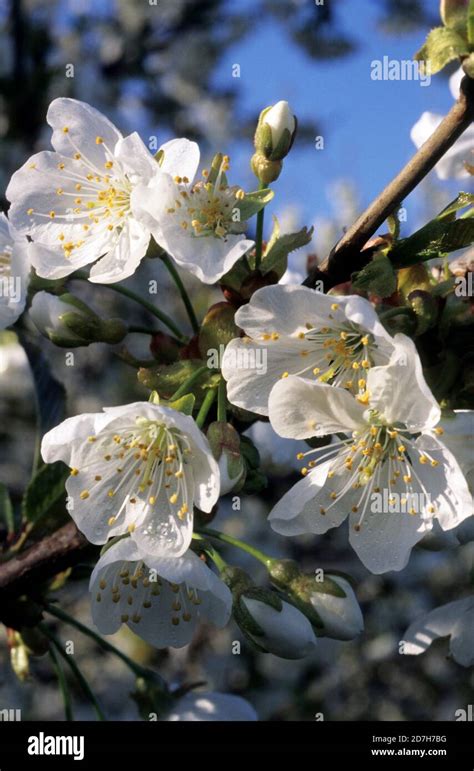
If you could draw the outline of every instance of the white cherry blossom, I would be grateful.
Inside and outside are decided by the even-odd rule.
[[[42,443],[42,457],[48,463],[61,460],[72,468],[66,485],[69,511],[78,527],[93,544],[104,544],[111,537],[130,532],[133,540],[145,551],[156,556],[182,556],[188,548],[192,537],[194,505],[208,513],[217,501],[219,490],[219,470],[206,439],[191,418],[168,407],[144,402],[138,402],[119,407],[107,408],[101,413],[83,414],[66,420],[46,434]]]
[[[113,634],[124,624],[146,641],[157,648],[172,647],[180,648],[190,643],[199,623],[206,620],[218,627],[224,627],[230,618],[232,603],[231,591],[196,554],[189,550],[179,557],[159,557],[146,553],[130,538],[125,538],[107,549],[98,562],[91,576],[90,589],[92,596],[92,618],[102,634]]]
[[[40,276],[49,279],[62,278],[91,263],[90,280],[94,282],[111,283],[123,280],[134,273],[147,250],[151,233],[135,218],[131,203],[132,192],[138,183],[148,182],[153,176],[160,173],[159,165],[136,133],[124,137],[108,119],[88,104],[72,99],[60,98],[53,101],[48,109],[47,120],[53,131],[51,142],[55,152],[43,151],[31,157],[12,177],[6,195],[11,204],[9,215],[13,224],[21,233],[31,236],[34,242],[31,251],[33,265]],[[174,160],[184,152],[194,153],[195,144],[184,140],[175,140],[160,148]]]
[[[254,242],[245,238],[246,220],[264,206],[259,193],[247,196],[239,186],[229,186],[226,175],[229,168],[229,157],[220,155],[215,158],[210,172],[204,169],[202,180],[195,179],[199,162],[199,152],[192,154],[187,152],[184,167],[181,158],[167,158],[166,153],[161,168],[162,173],[137,187],[132,194],[132,205],[139,218],[152,233],[157,243],[181,266],[193,274],[204,283],[213,284],[233,267],[235,262],[254,246]]]
[[[406,567],[412,547],[432,528],[433,519],[437,519],[442,530],[450,530],[472,514],[472,499],[466,480],[454,455],[440,440],[443,430],[439,425],[441,411],[424,380],[420,361],[413,342],[402,334],[394,338],[396,347],[387,367],[373,367],[368,373],[365,393],[355,398],[346,390],[324,384],[316,385],[306,378],[292,377],[279,382],[272,391],[269,402],[271,424],[280,435],[297,439],[334,434],[342,435],[324,450],[309,450],[298,457],[307,462],[303,470],[304,477],[279,501],[270,514],[272,528],[285,536],[306,533],[322,534],[349,518],[351,544],[366,567],[376,574]],[[382,494],[388,499],[380,506]]]
[[[189,722],[212,722],[216,721],[237,722],[252,722],[258,720],[255,710],[245,699],[235,695],[212,692],[197,692],[191,691],[179,699],[163,720],[170,722],[184,721]]]
[[[246,337],[231,340],[223,356],[222,371],[227,383],[228,398],[234,405],[268,416],[268,397],[275,383],[291,375],[303,375],[314,378],[315,382],[329,382],[355,391],[364,390],[369,367],[387,363],[393,349],[393,341],[380,322],[375,311],[369,302],[358,296],[330,296],[302,286],[276,285],[262,288],[253,295],[249,303],[238,310],[235,318],[236,324],[244,330]],[[262,366],[255,366],[254,361],[261,362]]]

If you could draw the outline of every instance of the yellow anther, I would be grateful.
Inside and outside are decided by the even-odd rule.
[[[90,494],[89,495],[89,491],[85,490],[80,493],[80,499],[83,500],[88,499]]]
[[[438,435],[443,435],[444,433],[444,429],[440,427],[438,427],[434,429],[434,433]]]
[[[97,145],[103,144],[104,141],[102,137],[97,135],[95,141]]]
[[[352,369],[357,371],[358,370],[360,369],[360,364],[357,362],[353,362],[352,365]]]
[[[361,362],[363,368],[366,369],[370,368],[370,362],[367,360],[363,360],[362,363]]]
[[[333,311],[337,311],[339,308],[339,304],[337,303],[333,303],[331,306],[331,310]]]
[[[65,134],[69,133],[69,127],[65,126],[62,130]]]
[[[297,460],[302,460],[305,456],[305,454],[301,452],[297,454],[296,457]]]
[[[71,476],[77,476],[79,474],[79,470],[76,468],[71,468],[70,472]]]
[[[116,519],[116,517],[115,516],[111,516],[108,520],[108,525],[111,526],[115,523]]]
[[[280,337],[279,333],[273,332],[271,334],[271,339],[274,341],[278,340]]]
[[[404,453],[406,451],[406,447],[404,445],[400,445],[397,449],[398,452],[400,453]]]
[[[367,346],[369,344],[369,340],[368,336],[365,336],[361,338],[361,342],[363,346]]]
[[[49,212],[49,215],[51,219],[54,219],[56,215],[54,210],[53,212],[53,210]]]
[[[176,504],[178,499],[178,495],[175,493],[170,496],[169,500],[171,504]]]
[[[302,476],[306,476],[309,472],[308,468],[305,467],[301,469],[301,472]]]
[[[149,499],[149,503],[150,505],[154,505],[156,502],[156,497],[154,496],[150,496]]]
[[[113,162],[111,161],[107,161],[106,163],[105,161],[104,167],[107,169],[112,169],[113,167]]]
[[[284,372],[283,374],[282,372],[281,378],[284,379],[288,378],[289,377],[289,373],[288,372]]]
[[[412,479],[411,475],[407,475],[409,474],[403,476],[403,479],[405,483],[409,483],[413,480]]]
[[[133,533],[135,531],[136,527],[136,525],[132,523],[128,526],[128,528],[127,529],[129,533]]]
[[[431,466],[434,467],[440,466],[439,465],[439,461],[435,460],[432,460],[431,462]]]
[[[361,389],[365,389],[366,385],[366,380],[362,378],[358,380],[358,387]]]

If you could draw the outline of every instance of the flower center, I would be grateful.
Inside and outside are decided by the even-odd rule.
[[[172,626],[178,626],[182,622],[189,623],[192,619],[202,601],[197,590],[184,584],[177,584],[169,582],[162,578],[141,561],[137,563],[124,562],[113,566],[105,572],[99,582],[98,590],[95,597],[97,604],[102,601],[104,592],[110,592],[113,604],[119,604],[122,623],[128,623],[139,624],[144,614],[151,609],[159,610],[160,615],[168,611]]]
[[[187,468],[192,452],[187,438],[176,429],[168,427],[161,423],[143,418],[137,418],[135,427],[120,434],[112,431],[105,431],[96,436],[90,436],[86,442],[98,446],[101,458],[94,457],[93,463],[103,465],[104,459],[110,466],[110,470],[104,477],[100,474],[95,477],[95,484],[89,489],[85,489],[79,494],[82,501],[94,495],[94,488],[110,485],[107,495],[112,499],[123,493],[122,502],[116,514],[108,519],[109,527],[115,526],[127,504],[136,504],[138,499],[146,498],[147,504],[152,507],[158,505],[160,494],[165,491],[178,519],[184,520],[189,512],[191,504],[186,476]],[[73,468],[70,473],[76,477],[82,470]],[[132,532],[136,528],[132,525],[128,528]]]
[[[359,531],[368,506],[371,502],[371,493],[381,493],[382,483],[387,489],[387,503],[390,505],[399,499],[402,506],[409,504],[406,510],[411,515],[420,514],[420,509],[410,505],[410,500],[417,500],[418,496],[416,489],[421,489],[425,500],[430,501],[430,492],[426,489],[418,473],[417,464],[429,465],[433,468],[439,467],[439,461],[426,451],[421,451],[415,444],[416,437],[403,427],[385,425],[377,415],[372,414],[373,424],[364,429],[353,432],[351,438],[347,437],[330,445],[325,453],[316,460],[309,461],[301,472],[304,477],[318,465],[326,461],[332,461],[327,476],[327,486],[330,504],[320,508],[321,515],[325,515],[332,506],[340,507],[345,495],[352,490],[362,490],[357,505],[352,506],[352,513],[361,512],[360,521],[353,527]],[[321,452],[319,447],[297,455],[297,460],[303,460],[312,455]],[[435,514],[436,506],[431,504],[427,506],[428,513]],[[437,428],[434,432],[439,435],[443,434],[443,429]]]
[[[230,234],[236,234],[244,232],[245,226],[241,224],[239,202],[245,199],[245,192],[236,186],[228,186],[225,173],[229,168],[229,157],[217,155],[210,172],[203,170],[204,181],[199,181],[191,186],[188,178],[176,176],[174,180],[178,191],[173,205],[167,209],[167,213],[177,219],[181,228],[194,237],[213,237],[223,240]]]
[[[38,211],[32,208],[28,209],[27,214],[39,218],[45,218],[66,225],[81,225],[84,238],[73,240],[58,228],[57,239],[60,243],[65,258],[69,259],[74,251],[81,248],[92,235],[96,237],[109,231],[110,236],[118,238],[122,230],[125,218],[130,215],[130,197],[132,190],[132,184],[128,177],[114,157],[113,151],[106,145],[102,137],[96,137],[96,143],[104,148],[104,163],[102,169],[78,149],[70,135],[68,128],[64,127],[63,131],[70,141],[73,152],[72,157],[60,161],[57,166],[58,173],[41,170],[42,174],[51,177],[51,182],[55,187],[55,193],[59,200],[68,202],[58,211],[53,209],[47,213]],[[36,171],[36,163],[30,165],[31,171]]]

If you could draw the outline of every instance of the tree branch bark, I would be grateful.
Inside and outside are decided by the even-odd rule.
[[[323,281],[325,291],[338,284],[349,280],[352,273],[360,269],[370,261],[374,250],[363,248],[388,217],[397,210],[404,200],[417,186],[459,138],[474,120],[474,81],[466,76],[462,79],[459,99],[432,135],[403,169],[371,204],[367,209],[347,231],[320,266],[311,271],[304,284],[313,288],[317,281]]]
[[[26,550],[0,565],[0,607],[7,593],[10,598],[23,593],[29,587],[35,587],[45,580],[74,565],[82,558],[84,550],[90,545],[83,535],[79,532],[74,523],[70,522],[52,534],[34,544]]]

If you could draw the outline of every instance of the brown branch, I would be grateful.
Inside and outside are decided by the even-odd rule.
[[[74,523],[70,522],[52,534],[44,538],[26,550],[0,565],[0,608],[7,593],[10,598],[24,593],[26,588],[35,587],[60,572],[74,565],[82,558],[85,548],[89,545],[86,539],[77,529]]]
[[[399,208],[403,201],[417,186],[454,144],[474,120],[474,81],[466,76],[462,79],[459,99],[432,135],[418,151],[403,169],[371,204],[367,209],[347,231],[321,265],[314,269],[305,281],[305,285],[314,287],[317,280],[323,281],[325,290],[349,280],[353,272],[359,270],[370,261],[374,250],[363,248],[385,220]]]

